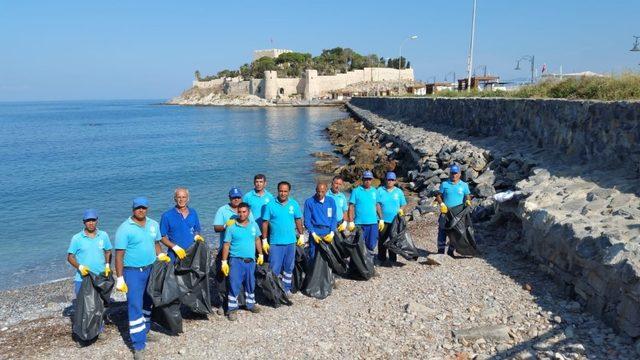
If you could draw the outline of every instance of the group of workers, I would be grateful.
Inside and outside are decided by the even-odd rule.
[[[396,215],[404,215],[403,208],[407,203],[403,191],[396,186],[396,173],[386,172],[384,186],[372,187],[374,177],[371,171],[364,171],[361,184],[353,189],[348,200],[342,191],[343,181],[339,175],[333,178],[330,187],[324,183],[317,183],[315,195],[305,200],[303,208],[290,196],[291,184],[285,181],[278,182],[276,198],[266,189],[267,179],[262,173],[254,176],[254,189],[244,195],[238,187],[232,187],[228,193],[229,202],[218,209],[212,225],[219,238],[215,269],[218,276],[228,278],[227,301],[227,315],[230,321],[237,320],[238,298],[243,288],[246,309],[254,313],[261,311],[255,302],[255,267],[264,263],[265,254],[269,256],[269,267],[282,281],[286,292],[290,295],[295,262],[296,246],[308,246],[311,262],[317,254],[316,246],[322,241],[330,243],[338,231],[354,231],[356,226],[362,229],[363,239],[371,257],[377,245],[379,265],[390,266],[396,264],[396,254],[385,249],[384,242],[389,235],[389,229]],[[174,193],[175,206],[163,213],[160,223],[147,217],[149,202],[145,197],[135,198],[132,203],[132,214],[117,229],[115,239],[115,260],[116,290],[127,293],[129,332],[135,358],[141,358],[149,332],[152,302],[146,291],[153,263],[157,261],[169,262],[185,258],[187,248],[197,241],[204,241],[197,212],[189,206],[189,191],[185,188],[177,188]],[[90,273],[111,276],[110,268],[112,245],[106,232],[98,229],[98,213],[94,210],[86,210],[83,215],[84,229],[72,237],[67,257],[70,264],[77,269],[74,289],[78,292],[83,277]],[[437,198],[443,215],[448,208],[470,201],[468,185],[460,180],[460,168],[454,164],[450,169],[451,177],[441,185],[441,191]],[[438,236],[438,250],[443,253],[446,246],[441,214],[441,224]],[[450,246],[449,254],[454,254]]]

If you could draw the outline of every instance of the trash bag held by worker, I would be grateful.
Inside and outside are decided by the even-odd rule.
[[[348,263],[342,256],[339,249],[336,245],[335,241],[328,243],[321,241],[316,247],[322,257],[323,256],[335,274],[342,276],[346,274],[348,267]]]
[[[317,253],[312,264],[309,267],[306,272],[302,289],[302,293],[308,296],[318,299],[323,299],[327,297],[331,294],[334,282],[332,270],[325,258],[318,253]]]
[[[450,208],[446,215],[445,230],[447,236],[451,244],[459,254],[467,256],[475,256],[479,254],[474,235],[474,231],[472,226],[471,215],[472,210],[471,207],[464,207],[464,205],[460,205],[455,207]]]
[[[362,229],[359,227],[347,237],[345,239],[344,243],[349,250],[350,255],[350,259],[348,267],[348,273],[351,277],[369,280],[374,275],[374,265],[372,257],[370,255],[363,238]]]
[[[209,253],[205,242],[195,241],[186,251],[186,256],[183,260],[178,260],[175,265],[175,272],[177,281],[182,293],[180,301],[194,313],[202,315],[208,314],[212,312],[210,293],[209,276]]]
[[[301,290],[304,282],[306,265],[308,261],[308,256],[306,252],[304,247],[296,246],[296,255],[295,264],[292,277],[292,287],[291,289],[292,293],[296,293]]]
[[[266,264],[256,266],[255,274],[256,290],[256,298],[263,301],[265,300],[274,307],[277,308],[283,305],[292,305],[292,303],[287,296],[284,287],[284,285],[281,279],[271,271],[267,264]]]
[[[153,265],[147,287],[147,293],[150,296],[154,306],[152,310],[151,320],[155,322],[174,334],[182,333],[182,318],[180,310],[180,299],[182,293],[175,274],[175,264],[157,260]]]
[[[390,233],[388,238],[384,244],[388,249],[408,260],[416,260],[419,256],[418,250],[415,246],[411,235],[408,233],[406,220],[401,216],[396,215],[390,226]]]
[[[75,312],[72,330],[75,335],[82,341],[88,341],[93,339],[98,336],[104,325],[104,320],[103,315],[115,283],[111,276],[107,277],[103,275],[95,275],[89,272],[89,275],[83,277],[81,286],[77,295]]]
[[[334,237],[333,242],[335,246],[339,252],[342,259],[348,259],[350,255],[350,250],[347,244],[345,244],[345,235],[342,233],[344,232],[336,231]]]

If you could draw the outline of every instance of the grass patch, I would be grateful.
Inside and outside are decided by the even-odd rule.
[[[630,73],[623,74],[609,77],[590,77],[558,79],[548,79],[532,85],[524,85],[516,90],[508,91],[476,91],[468,92],[448,91],[438,92],[437,95],[429,95],[440,97],[498,97],[521,98],[549,98],[572,99],[585,99],[615,101],[618,100],[640,100],[640,74]]]

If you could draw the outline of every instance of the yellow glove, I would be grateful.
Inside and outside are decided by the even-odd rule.
[[[384,220],[379,220],[378,223],[378,230],[381,231],[383,230],[385,225],[384,224]]]
[[[128,292],[128,288],[122,276],[118,276],[116,280],[116,290],[124,293]]]
[[[404,216],[404,212],[403,209],[399,209],[398,214],[400,216]]]
[[[86,266],[82,265],[79,265],[78,269],[81,275],[81,276],[85,276],[89,274],[89,270]]]
[[[194,240],[197,241],[205,242],[204,241],[206,240],[200,235],[198,234],[194,236]]]
[[[313,238],[317,245],[318,244],[319,244],[321,240],[322,240],[320,236],[319,236],[314,232],[311,234]]]
[[[263,265],[264,261],[264,257],[263,254],[259,254],[256,262],[258,266],[259,265]]]
[[[161,253],[157,255],[157,260],[159,261],[170,262],[171,260],[165,253]]]
[[[347,226],[347,229],[350,231],[354,231],[356,227],[354,222],[349,222]]]
[[[470,199],[468,199],[465,201],[465,205],[468,207],[470,207],[472,204]]]
[[[111,273],[110,265],[109,263],[105,263],[105,267],[104,272],[106,277],[109,277]]]
[[[226,227],[224,228],[231,226],[236,222],[235,218],[234,218],[227,220],[227,221],[224,226]]]
[[[268,254],[270,249],[270,244],[269,246],[268,240],[269,239],[266,238],[262,239],[262,248],[264,253]]]
[[[229,269],[228,261],[226,260],[222,260],[221,263],[221,271],[225,277],[229,275],[230,267]]]
[[[327,243],[331,243],[333,240],[335,234],[332,230],[331,232],[323,237],[323,240]]]
[[[339,226],[338,224],[337,230],[341,232],[343,232],[346,228],[346,223],[344,220]]]
[[[296,244],[297,246],[302,247],[304,246],[304,236],[303,234],[299,234],[297,240]]]
[[[186,253],[184,249],[177,245],[176,245],[172,247],[172,249],[176,255],[180,260],[184,259],[186,257]]]
[[[446,214],[448,211],[448,209],[444,202],[440,204],[440,211],[442,214]]]

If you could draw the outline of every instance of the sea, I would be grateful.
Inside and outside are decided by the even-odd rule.
[[[230,187],[237,186],[244,192],[251,191],[254,173],[266,174],[268,190],[275,194],[275,185],[284,179],[292,184],[292,196],[300,203],[313,194],[315,181],[313,152],[333,150],[324,130],[330,122],[345,116],[341,109],[329,107],[243,108],[237,107],[187,107],[162,105],[160,100],[129,100],[125,101],[76,101],[0,103],[0,280],[0,291],[72,276],[74,270],[65,260],[71,236],[83,229],[82,212],[92,207],[99,211],[99,228],[107,232],[114,242],[116,228],[130,215],[132,198],[145,195],[150,200],[149,217],[159,221],[161,214],[173,206],[173,192],[176,187],[187,187],[191,195],[190,206],[197,210],[205,237],[211,245],[216,239],[212,224],[216,210],[228,201],[227,194]]]

